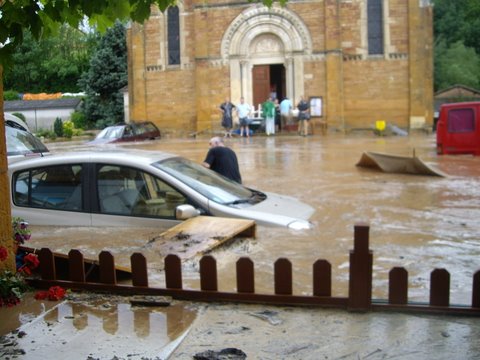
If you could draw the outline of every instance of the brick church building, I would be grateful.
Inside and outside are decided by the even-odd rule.
[[[280,99],[288,96],[295,105],[301,96],[313,100],[315,115],[328,123],[328,128],[343,131],[372,128],[378,119],[405,129],[431,127],[433,120],[433,8],[430,0],[291,0],[283,7],[275,3],[271,8],[241,0],[221,0],[205,1],[181,0],[163,13],[154,8],[151,16],[143,25],[132,23],[127,30],[129,84],[128,89],[128,117],[132,120],[148,119],[154,122],[165,132],[180,136],[195,132],[220,130],[220,113],[217,107],[229,96],[235,104],[241,97],[257,107],[272,93]]]

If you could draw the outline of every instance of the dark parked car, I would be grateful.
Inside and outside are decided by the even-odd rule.
[[[133,122],[126,124],[120,124],[108,127],[102,130],[90,144],[102,144],[109,143],[130,142],[159,139],[161,136],[160,130],[150,121],[146,121],[142,122]]]

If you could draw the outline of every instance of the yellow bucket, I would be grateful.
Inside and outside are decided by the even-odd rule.
[[[386,122],[383,120],[378,120],[377,122],[376,120],[375,126],[376,130],[377,130],[381,132],[385,130],[386,126]]]

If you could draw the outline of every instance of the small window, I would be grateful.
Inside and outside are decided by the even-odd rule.
[[[168,65],[180,65],[180,31],[179,12],[179,8],[176,6],[170,6],[167,11],[168,17],[168,30],[167,28],[168,36]]]
[[[98,167],[97,177],[98,181],[97,185],[98,191],[99,208],[102,213],[109,214],[152,217],[167,218],[175,218],[176,206],[187,203],[186,199],[182,194],[172,187],[159,179],[147,173],[136,169],[118,166],[102,165]]]
[[[473,109],[456,109],[448,111],[448,132],[452,133],[469,132],[473,132],[475,129],[475,115]]]
[[[18,206],[23,206],[40,208],[57,210],[78,211],[83,211],[82,181],[81,183],[82,165],[62,165],[42,168],[17,173],[14,177],[14,203]]]
[[[381,55],[384,53],[383,34],[383,11],[382,0],[368,0],[367,8],[368,28],[368,51],[369,55]]]

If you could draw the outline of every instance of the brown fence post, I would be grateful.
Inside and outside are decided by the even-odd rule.
[[[408,273],[405,268],[401,267],[394,267],[389,273],[389,298],[388,300],[390,304],[407,304],[408,300]]]
[[[369,226],[366,224],[357,224],[354,228],[354,249],[350,251],[349,293],[348,306],[349,310],[360,311],[365,311],[370,309],[371,305],[372,283],[373,252],[369,250]]]
[[[147,264],[146,259],[144,255],[140,253],[133,253],[131,256],[132,281],[132,286],[139,286],[148,287],[148,279]]]
[[[288,259],[284,258],[280,258],[275,262],[274,267],[275,294],[280,295],[290,295],[293,293],[292,288],[292,267],[291,263]]]
[[[313,296],[331,296],[331,265],[328,261],[324,260],[317,260],[313,266]]]
[[[480,308],[480,270],[479,270],[474,274],[473,278],[472,295],[472,307],[479,308]]]
[[[69,260],[69,280],[71,281],[85,283],[86,279],[85,270],[84,258],[82,253],[79,250],[73,249],[68,253]]]
[[[42,248],[39,252],[38,257],[40,264],[40,268],[41,278],[44,280],[56,280],[56,272],[54,256],[50,249],[46,248]]]
[[[182,289],[183,286],[182,281],[181,259],[178,256],[173,254],[168,254],[165,259],[165,269],[166,287],[172,289]]]
[[[436,269],[431,273],[430,286],[430,305],[435,306],[449,306],[450,279],[450,273],[445,269]]]
[[[110,252],[106,251],[102,251],[99,255],[100,282],[105,284],[109,284],[116,285],[116,274],[115,270],[114,257]]]
[[[218,291],[217,276],[217,272],[216,261],[214,257],[210,255],[206,255],[201,258],[200,263],[200,278],[201,290],[210,291]]]
[[[237,292],[246,293],[255,293],[254,280],[254,264],[250,258],[242,257],[237,261],[236,266],[237,288]]]

